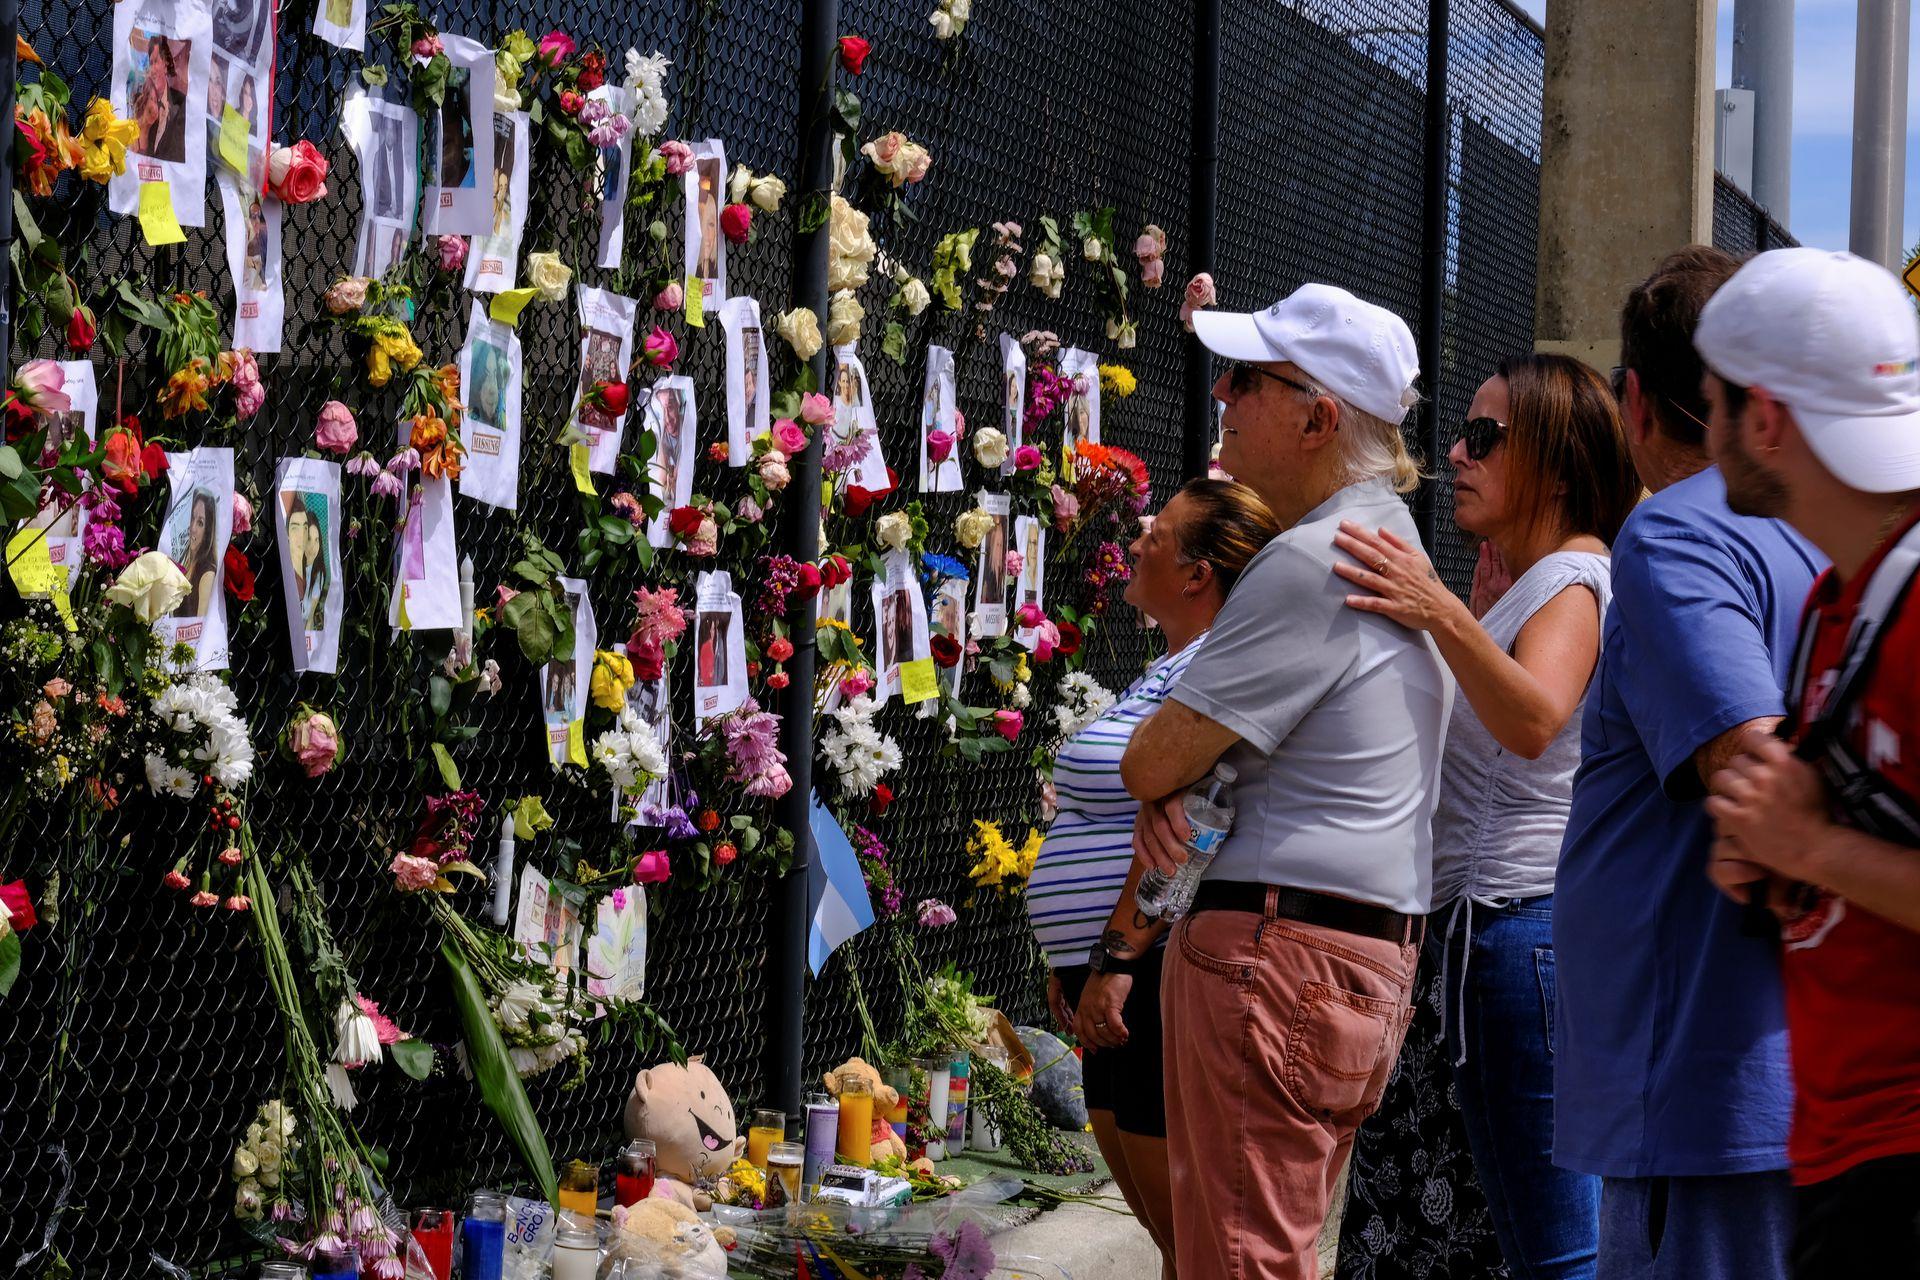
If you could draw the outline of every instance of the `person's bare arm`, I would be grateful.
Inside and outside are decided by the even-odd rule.
[[[1144,803],[1164,798],[1204,777],[1221,755],[1239,739],[1239,734],[1171,697],[1134,731],[1121,763],[1121,778],[1131,794]]]
[[[1773,731],[1784,717],[1773,716],[1752,719],[1730,728],[1701,746],[1694,752],[1693,763],[1702,786],[1710,786],[1714,776],[1729,767],[1733,761],[1744,755],[1755,754],[1759,743],[1776,739]]]
[[[1083,1042],[1098,1047],[1115,1047],[1125,1042],[1129,1035],[1121,1013],[1132,985],[1132,975],[1091,973],[1075,1010],[1075,1035]],[[1162,921],[1151,919],[1138,910],[1135,893],[1147,865],[1138,852],[1140,848],[1140,823],[1136,823],[1136,856],[1102,936],[1102,944],[1110,955],[1125,961],[1143,957],[1168,926]]]

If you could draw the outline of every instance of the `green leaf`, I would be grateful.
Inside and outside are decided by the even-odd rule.
[[[882,352],[897,363],[904,363],[906,352],[906,330],[898,320],[890,320],[886,327],[883,339]]]
[[[489,1008],[484,993],[467,962],[450,941],[442,939],[441,952],[447,964],[468,1050],[469,1065],[483,1098],[519,1154],[550,1204],[557,1206],[557,1181],[548,1144]]]
[[[436,742],[431,745],[431,751],[443,782],[449,790],[458,791],[462,786],[460,774],[448,750],[443,744]]]
[[[17,451],[10,445],[0,444],[0,475],[10,480],[19,478],[24,473],[24,465]]]
[[[33,475],[23,475],[0,486],[0,515],[10,522],[17,522],[33,517],[39,510],[39,486]]]
[[[22,959],[22,945],[18,932],[9,932],[5,937],[0,937],[0,997],[9,994],[19,975]]]
[[[501,611],[501,623],[514,631],[521,651],[528,661],[537,665],[545,663],[553,652],[557,631],[543,606],[544,591],[527,591],[513,597]]]
[[[818,230],[829,223],[831,212],[830,199],[825,192],[809,192],[801,204],[797,227],[800,234],[807,234]]]
[[[433,1069],[435,1056],[431,1045],[416,1037],[397,1042],[387,1047],[395,1063],[405,1075],[417,1081],[425,1081]]]
[[[451,682],[445,676],[436,674],[430,678],[430,708],[436,717],[445,717],[451,708],[452,688]]]
[[[16,189],[13,196],[14,202],[16,233],[29,251],[37,249],[43,238],[37,223],[29,212],[21,191]]]
[[[383,87],[389,83],[388,69],[383,65],[370,63],[363,66],[360,74],[364,83],[371,87]]]

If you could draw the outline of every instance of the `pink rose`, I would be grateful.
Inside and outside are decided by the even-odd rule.
[[[671,366],[680,354],[677,342],[671,333],[655,325],[644,341],[643,348],[645,356],[650,364],[658,368],[666,368]]]
[[[930,460],[936,464],[943,462],[952,454],[955,444],[954,433],[943,430],[937,430],[928,434],[926,438],[927,453]]]
[[[432,888],[439,877],[439,869],[431,859],[400,852],[389,866],[395,877],[397,889],[404,892],[416,892]]]
[[[722,211],[720,220],[723,233],[730,242],[737,245],[746,243],[750,237],[753,217],[753,212],[750,206],[743,203],[734,203],[726,206]]]
[[[1038,469],[1043,459],[1040,449],[1030,444],[1023,444],[1013,452],[1013,461],[1016,469],[1020,471],[1030,471]]]
[[[688,554],[697,557],[710,558],[717,555],[717,524],[711,516],[704,516],[689,541],[685,549]]]
[[[805,450],[808,444],[808,437],[804,429],[790,419],[780,419],[772,425],[772,440],[788,456],[794,456]]]
[[[290,725],[287,736],[287,750],[300,764],[310,779],[321,777],[332,769],[337,761],[340,749],[337,725],[326,712],[313,711],[304,714]]]
[[[1035,603],[1029,602],[1020,606],[1017,615],[1018,625],[1022,628],[1033,628],[1038,626],[1047,619],[1043,609]]]
[[[236,489],[233,494],[231,533],[235,536],[242,535],[250,531],[253,513],[253,509],[249,500]]]
[[[365,277],[346,277],[334,283],[323,296],[323,304],[330,313],[340,315],[359,311],[364,306],[370,281]]]
[[[994,712],[994,727],[1007,742],[1011,743],[1017,740],[1023,727],[1023,715],[1019,710],[1001,709]]]
[[[265,395],[257,364],[251,352],[245,349],[238,349],[233,354],[234,359],[231,379],[235,394],[235,409],[240,418],[250,418],[264,406]]]
[[[1213,305],[1216,301],[1215,285],[1210,273],[1203,272],[1195,275],[1187,284],[1180,310],[1180,318],[1187,331],[1193,331],[1192,316],[1195,311]]]
[[[357,424],[349,408],[337,400],[330,400],[322,406],[316,429],[316,444],[320,449],[342,455],[349,453],[357,442]]]
[[[930,168],[932,156],[926,148],[919,148],[911,156],[909,165],[904,176],[908,183],[917,183],[924,179]]]
[[[47,359],[35,359],[20,367],[14,375],[14,386],[21,400],[34,410],[42,413],[63,412],[71,410],[71,399],[64,391],[64,372],[58,363]]]
[[[778,452],[769,452],[761,457],[757,465],[757,473],[770,492],[781,492],[790,482],[791,476],[786,463],[786,458]]]
[[[835,411],[831,401],[824,395],[814,392],[809,392],[802,396],[800,413],[802,421],[814,426],[832,425],[835,420]]]
[[[884,169],[891,164],[906,141],[905,136],[897,131],[891,131],[875,139],[869,145],[868,155],[876,165]]]
[[[683,286],[677,282],[670,284],[655,295],[653,304],[656,309],[664,311],[678,311],[682,309],[684,298]]]
[[[444,52],[443,43],[437,34],[420,37],[412,43],[412,52],[417,58],[430,59]]]
[[[676,176],[684,174],[692,169],[694,161],[693,151],[689,144],[678,140],[670,140],[660,144],[658,151],[665,164],[667,174]]]
[[[1079,514],[1079,503],[1076,495],[1063,489],[1058,483],[1051,486],[1051,495],[1054,521],[1058,529],[1064,532],[1070,527]]]
[[[439,264],[441,269],[450,273],[459,272],[465,265],[468,254],[468,242],[464,236],[444,234],[438,237],[437,246]]]
[[[1058,626],[1050,620],[1044,619],[1034,628],[1034,641],[1033,652],[1038,662],[1049,662],[1060,645],[1061,638]]]
[[[571,37],[556,29],[551,31],[541,38],[538,44],[538,53],[541,59],[550,66],[556,64],[573,54],[577,47],[576,43]]]
[[[875,683],[870,671],[862,667],[849,673],[840,680],[840,690],[843,696],[850,700],[858,697],[872,689]]]
[[[507,604],[521,592],[501,584],[497,589],[496,612],[503,612]]]
[[[671,871],[668,852],[663,849],[655,849],[644,852],[636,862],[632,871],[634,882],[642,884],[664,883],[671,877]]]
[[[289,147],[275,147],[271,154],[268,166],[268,191],[285,204],[305,204],[321,199],[328,193],[325,182],[329,172],[329,161],[310,141],[302,139]]]

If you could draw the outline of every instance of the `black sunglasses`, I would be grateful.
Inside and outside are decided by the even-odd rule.
[[[1490,417],[1478,417],[1466,420],[1461,429],[1460,437],[1464,444],[1468,458],[1475,461],[1481,461],[1487,458],[1508,430],[1508,425]]]
[[[1235,396],[1244,396],[1254,388],[1256,377],[1264,377],[1281,383],[1310,396],[1316,396],[1322,393],[1316,388],[1286,376],[1245,362],[1231,362],[1225,365],[1225,372],[1228,376],[1230,389]]]

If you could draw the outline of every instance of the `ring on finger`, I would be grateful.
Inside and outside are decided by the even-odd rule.
[[[1377,575],[1385,575],[1388,571],[1390,567],[1389,561],[1383,558],[1374,566],[1374,570]]]

